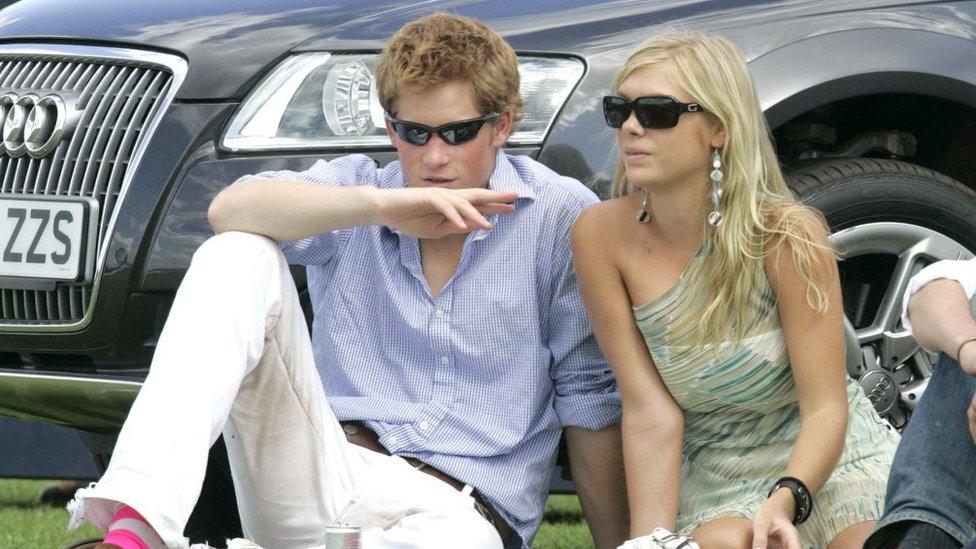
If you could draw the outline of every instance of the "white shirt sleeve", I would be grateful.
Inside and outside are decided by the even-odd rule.
[[[961,284],[968,299],[971,299],[976,292],[976,258],[965,260],[942,260],[926,267],[910,279],[902,303],[902,322],[907,331],[912,332],[912,328],[908,316],[907,308],[910,297],[928,283],[938,279],[947,279],[956,281]]]

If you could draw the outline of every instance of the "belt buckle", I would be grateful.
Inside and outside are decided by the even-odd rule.
[[[425,470],[429,465],[423,461],[416,458],[406,458],[406,460],[416,471],[425,472]]]
[[[491,512],[488,508],[486,504],[481,501],[480,497],[475,496],[475,494],[472,494],[472,498],[474,501],[474,507],[477,512],[487,521],[494,527],[497,527]]]

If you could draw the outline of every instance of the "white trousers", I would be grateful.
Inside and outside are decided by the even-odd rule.
[[[265,548],[307,548],[324,544],[325,526],[337,523],[363,527],[362,548],[502,548],[501,540],[492,526],[475,511],[471,497],[416,469],[399,457],[383,455],[348,443],[323,390],[297,293],[284,257],[273,242],[261,236],[231,232],[209,239],[197,252],[177,294],[146,379],[121,432],[108,469],[97,484],[79,491],[70,507],[74,525],[86,519],[103,530],[120,502],[133,507],[145,517],[168,547],[187,547],[182,533],[201,490],[210,446],[224,433],[244,534]]]

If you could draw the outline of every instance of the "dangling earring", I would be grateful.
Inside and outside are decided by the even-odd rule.
[[[717,228],[723,221],[723,215],[719,210],[719,204],[722,197],[723,191],[720,185],[724,179],[725,175],[722,169],[721,157],[718,149],[714,149],[712,156],[712,170],[710,173],[711,187],[712,185],[711,197],[713,209],[708,215],[707,220],[710,225]]]
[[[650,220],[650,214],[646,211],[647,195],[646,190],[640,188],[641,202],[641,208],[635,212],[635,218],[639,224],[647,224]]]

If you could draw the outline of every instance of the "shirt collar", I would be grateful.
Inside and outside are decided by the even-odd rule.
[[[500,149],[496,152],[495,165],[487,186],[488,189],[503,192],[511,192],[518,195],[517,201],[522,200],[534,201],[536,197],[535,192],[531,185],[527,184],[518,173],[507,155]],[[400,229],[386,227],[387,230],[399,236],[406,236]],[[406,185],[403,180],[402,172],[399,168],[399,161],[396,161],[396,174],[401,178],[401,185]],[[492,223],[497,219],[497,214],[487,216]],[[475,234],[475,240],[479,240],[485,236],[482,234]],[[486,232],[479,229],[476,233],[482,233]],[[387,168],[393,167],[393,163]]]
[[[519,199],[534,200],[536,195],[534,190],[531,185],[527,184],[518,173],[512,163],[509,156],[500,149],[496,153],[495,166],[486,188],[497,191],[504,192],[511,192],[517,194]]]

